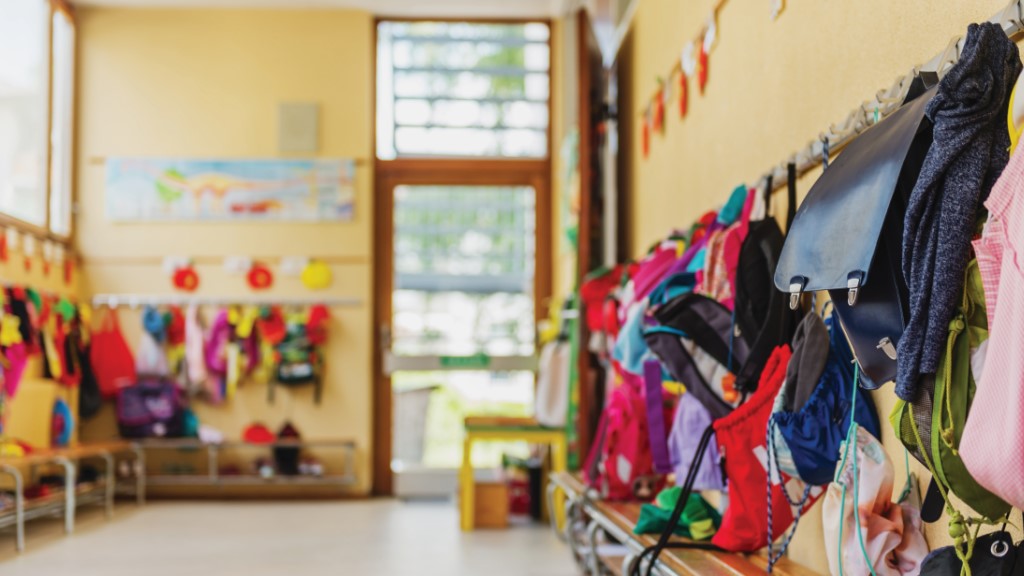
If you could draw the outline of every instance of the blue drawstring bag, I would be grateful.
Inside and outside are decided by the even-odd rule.
[[[787,369],[785,382],[777,395],[767,427],[768,485],[784,483],[782,491],[794,512],[794,524],[778,551],[769,551],[768,572],[772,572],[775,562],[784,555],[805,509],[824,492],[820,487],[832,482],[842,446],[849,430],[851,411],[856,422],[875,437],[879,435],[879,421],[871,398],[864,389],[856,386],[857,402],[852,406],[850,392],[854,378],[852,353],[834,315],[824,321],[812,310],[797,327],[792,343],[793,353]],[[772,527],[772,519],[769,513],[768,525]]]
[[[786,381],[776,400],[769,423],[769,442],[770,458],[776,469],[809,485],[822,486],[832,482],[841,447],[848,431],[851,405],[849,390],[854,377],[851,350],[833,315],[826,322],[813,312],[807,315],[798,328],[793,343],[793,357],[788,368]],[[871,396],[860,389],[854,417],[855,422],[876,437],[880,436],[880,425]]]

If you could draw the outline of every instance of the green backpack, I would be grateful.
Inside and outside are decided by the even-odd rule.
[[[946,349],[941,358],[938,373],[923,380],[917,398],[911,403],[899,400],[890,416],[890,420],[900,440],[912,455],[928,467],[943,498],[950,518],[950,534],[956,539],[966,535],[966,525],[961,514],[954,509],[948,494],[952,493],[990,523],[1002,520],[1010,511],[1010,505],[978,484],[969,473],[961,460],[958,449],[965,423],[976,389],[976,384],[971,365],[971,351],[981,345],[988,337],[985,297],[977,260],[972,260],[967,267],[961,304],[951,322]]]

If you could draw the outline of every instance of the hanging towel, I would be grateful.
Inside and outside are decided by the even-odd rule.
[[[186,372],[189,392],[196,393],[204,389],[208,377],[204,349],[205,343],[203,326],[199,314],[199,307],[194,304],[187,309],[185,319],[185,356]]]
[[[934,139],[908,203],[904,221],[903,268],[910,295],[910,318],[899,342],[896,393],[904,400],[913,401],[920,375],[935,373],[948,336],[949,323],[953,316],[962,284],[961,279],[968,263],[977,210],[1008,162],[1010,145],[1005,123],[1009,96],[1022,67],[1017,48],[997,24],[970,25],[960,59],[941,80],[938,91],[925,112],[934,125]]]

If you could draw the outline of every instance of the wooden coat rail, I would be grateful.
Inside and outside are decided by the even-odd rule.
[[[914,79],[921,71],[936,72],[940,78],[959,60],[964,42],[964,36],[953,37],[944,50],[925,64],[913,68],[905,75],[897,79],[891,87],[878,91],[873,99],[863,103],[849,114],[844,121],[832,125],[804,148],[762,175],[761,179],[766,181],[770,175],[772,179],[772,191],[786,187],[788,180],[787,164],[796,164],[798,177],[823,163],[826,145],[830,156],[839,151],[872,125],[895,112],[903,103]],[[1003,9],[988,21],[1000,25],[1011,39],[1016,40],[1024,34],[1024,0],[1013,0]]]

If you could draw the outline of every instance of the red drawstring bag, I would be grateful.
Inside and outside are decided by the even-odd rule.
[[[99,388],[104,397],[110,398],[116,396],[118,390],[132,385],[136,379],[135,361],[131,351],[122,333],[116,311],[110,310],[102,319],[98,328],[93,332],[90,354],[90,359]]]
[[[756,390],[747,401],[729,414],[713,423],[726,477],[729,502],[718,531],[712,539],[712,544],[724,550],[735,552],[753,552],[768,545],[767,525],[768,505],[766,496],[767,470],[766,430],[775,399],[784,383],[791,354],[790,346],[784,345],[776,348],[766,363]],[[793,513],[780,484],[772,483],[772,541],[779,537],[793,523]]]

